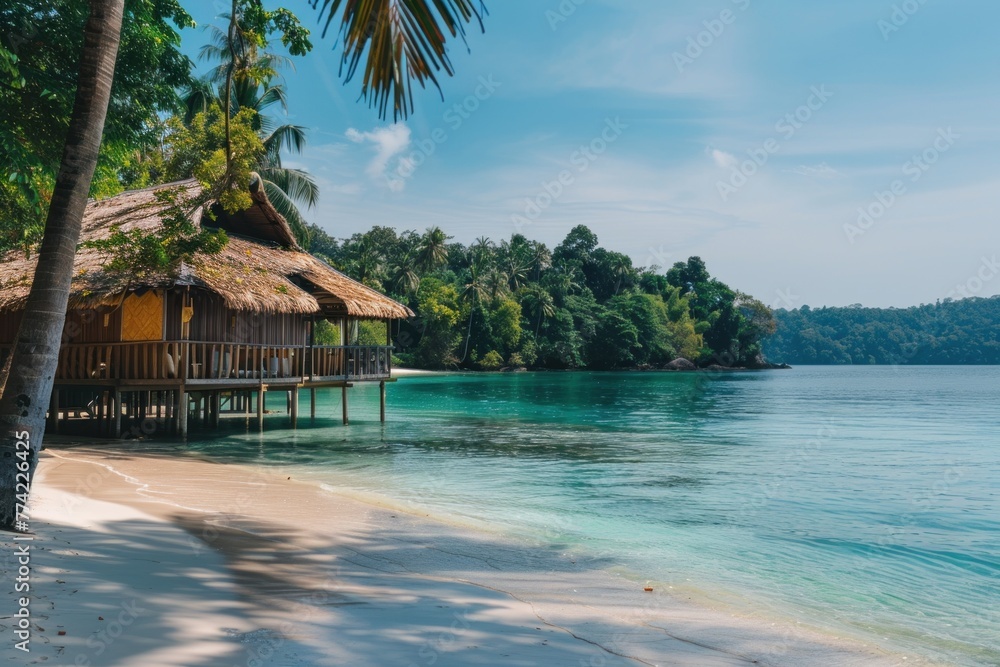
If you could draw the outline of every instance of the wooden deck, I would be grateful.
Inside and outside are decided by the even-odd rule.
[[[189,422],[216,426],[221,413],[250,414],[256,409],[258,426],[263,429],[264,410],[263,397],[266,392],[286,392],[293,428],[297,423],[299,389],[310,390],[311,416],[315,416],[315,389],[326,387],[342,388],[343,422],[348,423],[347,389],[357,382],[380,382],[380,418],[385,420],[385,384],[392,381],[392,346],[307,346],[265,345],[196,341],[152,341],[148,342],[65,344],[61,347],[50,411],[50,429],[57,431],[61,421],[86,420],[98,435],[121,436],[131,426],[155,420],[171,432],[186,436]],[[10,352],[10,347],[0,347],[0,365]]]

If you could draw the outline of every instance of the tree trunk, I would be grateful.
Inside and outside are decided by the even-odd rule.
[[[226,76],[224,109],[225,115],[225,141],[226,163],[226,181],[231,177],[233,160],[231,138],[231,110],[233,77],[236,64],[235,38],[237,26],[237,0],[233,0],[228,31],[228,46],[230,53],[230,62]]]
[[[77,92],[59,172],[55,184],[35,273],[24,314],[12,352],[10,368],[0,401],[0,528],[14,529],[16,516],[17,443],[27,436],[29,473],[34,473],[44,433],[46,412],[52,391],[73,273],[73,265],[90,187],[97,161],[110,95],[120,37],[124,0],[90,0],[90,13],[85,27]]]
[[[466,362],[471,336],[472,325],[476,302],[476,297],[474,293],[470,309],[470,315],[468,323],[466,340],[462,363]]]

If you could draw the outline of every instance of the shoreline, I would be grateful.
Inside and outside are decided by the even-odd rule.
[[[113,605],[106,591],[115,590],[119,601],[134,592],[160,625],[175,627],[160,647],[139,619],[92,664],[248,664],[268,653],[260,665],[402,664],[406,665],[531,664],[821,665],[881,665],[920,664],[853,641],[839,640],[798,626],[780,627],[697,606],[659,589],[645,593],[642,585],[589,565],[464,528],[366,502],[271,471],[171,454],[83,446],[45,450],[32,503],[39,540],[37,601],[52,604],[31,647],[41,652],[65,644],[60,656],[94,653],[102,624],[91,610]],[[155,559],[126,558],[122,542],[139,551],[161,543]],[[199,617],[190,604],[210,608],[210,618],[180,622],[179,616]],[[191,589],[186,599],[174,589],[179,581]],[[119,567],[104,570],[90,564],[111,561]],[[54,636],[61,624],[67,636]]]

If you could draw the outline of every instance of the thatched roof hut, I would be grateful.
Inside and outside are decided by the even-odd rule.
[[[71,310],[118,304],[126,291],[149,288],[166,289],[178,286],[200,287],[221,297],[229,309],[262,313],[290,313],[335,318],[344,317],[389,320],[413,316],[411,309],[352,279],[301,249],[284,218],[272,207],[258,181],[251,187],[252,207],[232,216],[216,208],[214,221],[200,206],[192,215],[195,225],[225,229],[230,241],[221,253],[213,255],[199,254],[170,274],[150,275],[139,279],[104,271],[102,252],[84,247],[76,255],[70,298]],[[130,192],[87,205],[80,242],[108,238],[116,225],[123,231],[158,229],[165,206],[155,197],[158,190],[177,187],[186,201],[201,196],[201,187],[194,179]],[[37,255],[27,258],[16,250],[0,258],[0,312],[23,310],[37,263]]]

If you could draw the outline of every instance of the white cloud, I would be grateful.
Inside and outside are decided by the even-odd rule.
[[[386,127],[380,127],[368,132],[362,132],[354,128],[349,128],[345,134],[348,140],[360,144],[371,143],[375,149],[375,155],[368,164],[365,171],[373,179],[380,182],[384,181],[392,191],[397,192],[402,190],[406,184],[404,180],[389,173],[389,168],[394,158],[404,152],[411,144],[411,131],[407,126],[400,124],[396,124]],[[400,163],[406,158],[400,158]]]
[[[717,166],[721,168],[733,168],[737,165],[739,161],[733,154],[717,149],[711,149],[707,151]]]

